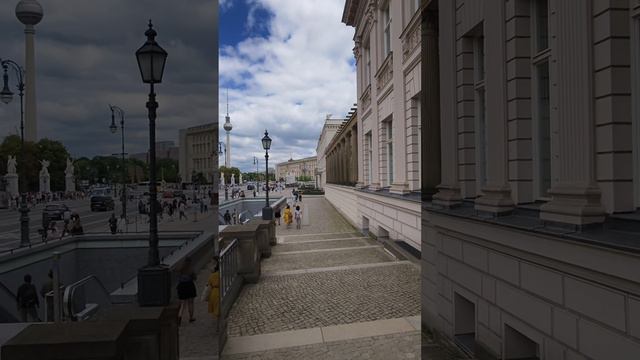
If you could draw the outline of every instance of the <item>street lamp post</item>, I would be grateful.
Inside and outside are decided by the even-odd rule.
[[[20,223],[21,239],[20,246],[30,246],[29,229],[29,209],[26,203],[26,159],[24,145],[24,107],[23,103],[24,89],[24,69],[11,59],[0,60],[0,63],[4,70],[3,78],[4,82],[2,91],[0,93],[0,100],[6,104],[12,101],[13,95],[8,86],[8,76],[7,72],[9,66],[13,69],[18,80],[17,87],[19,91],[20,103],[20,118],[21,140],[21,158],[20,175],[18,181],[18,191],[20,195],[20,205],[19,210],[20,214]]]
[[[169,304],[171,293],[171,281],[168,267],[160,263],[158,248],[157,201],[156,170],[155,126],[158,104],[155,99],[154,85],[161,82],[167,56],[167,52],[159,46],[155,39],[157,33],[153,28],[151,20],[149,20],[148,29],[145,33],[147,40],[136,52],[136,57],[143,82],[150,85],[149,99],[146,105],[148,110],[149,126],[149,175],[150,211],[149,244],[148,262],[146,266],[140,269],[138,275],[138,301],[141,306],[163,306]]]
[[[255,155],[254,157],[254,163],[256,166],[256,189],[259,193],[259,186],[258,188],[259,180],[259,160]]]
[[[109,105],[111,112],[112,118],[112,122],[110,126],[110,130],[114,135],[117,131],[117,126],[115,122],[115,112],[120,116],[121,140],[121,150],[122,174],[122,192],[121,196],[122,206],[122,215],[126,222],[127,211],[126,182],[126,173],[125,154],[126,156],[124,145],[124,134],[125,130],[124,125],[124,111],[117,106]]]
[[[273,210],[270,206],[269,199],[269,189],[268,166],[268,152],[270,148],[272,140],[268,135],[267,129],[264,134],[264,136],[261,141],[265,152],[265,157],[266,183],[266,203],[264,209],[263,207],[262,216],[263,220],[273,220]]]

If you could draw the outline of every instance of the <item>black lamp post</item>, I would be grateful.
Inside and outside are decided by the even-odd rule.
[[[265,134],[261,141],[265,151],[266,177],[266,203],[264,209],[263,207],[262,216],[263,220],[273,220],[273,210],[270,206],[269,199],[269,189],[268,166],[268,152],[270,148],[272,140],[268,135],[267,129],[265,130]]]
[[[111,111],[112,117],[112,122],[109,128],[110,128],[111,133],[115,134],[118,128],[115,122],[115,112],[120,116],[121,140],[121,153],[118,155],[121,155],[122,169],[122,192],[121,196],[122,206],[122,215],[126,221],[127,200],[126,193],[126,179],[127,177],[126,172],[125,155],[126,155],[124,147],[124,111],[120,108],[116,106],[109,105]]]
[[[155,123],[158,104],[155,99],[154,84],[161,83],[167,56],[167,52],[159,46],[155,40],[157,33],[153,28],[151,20],[149,20],[148,29],[145,33],[147,40],[136,52],[136,57],[143,82],[150,84],[149,101],[145,104],[148,110],[149,126],[149,171],[150,215],[148,264],[138,271],[138,301],[141,306],[163,306],[169,304],[171,292],[171,281],[168,266],[160,264],[158,248],[157,208],[156,161],[155,136]]]
[[[18,80],[17,87],[19,92],[20,102],[20,118],[21,140],[21,159],[20,168],[21,176],[19,175],[18,185],[20,196],[20,205],[19,210],[20,214],[20,223],[21,239],[20,246],[30,246],[29,229],[29,209],[26,203],[26,176],[25,172],[26,168],[26,159],[24,145],[24,108],[23,104],[24,86],[24,69],[12,60],[7,59],[5,60],[0,60],[0,63],[4,69],[3,80],[3,88],[0,94],[0,99],[3,103],[7,104],[12,101],[13,95],[8,86],[8,67],[11,66],[15,73]]]

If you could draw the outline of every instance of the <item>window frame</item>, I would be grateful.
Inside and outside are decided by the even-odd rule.
[[[394,177],[394,172],[393,165],[394,167],[393,156],[393,120],[389,119],[384,122],[385,130],[385,139],[387,171],[387,181],[389,186],[393,185]]]
[[[392,21],[390,4],[390,0],[388,0],[381,6],[381,10],[382,42],[382,51],[383,49],[382,57],[383,61],[391,52],[391,41]]]
[[[487,148],[488,144],[487,140],[486,117],[486,99],[485,76],[485,57],[484,47],[485,37],[481,34],[472,38],[473,44],[474,72],[473,70],[474,82],[474,117],[475,139],[475,170],[476,176],[476,194],[481,195],[482,189],[487,183],[487,163]]]
[[[631,74],[631,100],[632,122],[632,138],[633,178],[633,197],[634,207],[636,210],[640,208],[640,46],[637,41],[640,41],[640,11],[635,11],[631,17],[631,32],[630,36],[631,52],[630,66]]]

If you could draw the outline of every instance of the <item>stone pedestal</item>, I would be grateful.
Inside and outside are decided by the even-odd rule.
[[[50,193],[50,177],[47,173],[47,175],[42,175],[40,176],[39,187],[39,191],[42,193]]]
[[[276,244],[275,227],[275,220],[259,220],[255,219],[251,222],[255,222],[260,225],[259,230],[260,232],[259,237],[264,235],[264,239],[259,239],[259,246],[263,257],[267,258],[271,256],[271,246]]]
[[[220,234],[221,239],[220,248],[224,248],[234,239],[238,239],[238,274],[243,276],[244,280],[249,283],[256,283],[259,279],[261,272],[260,258],[261,252],[259,248],[258,233],[259,224],[255,222],[250,222],[245,224],[227,226]]]
[[[7,186],[6,191],[13,197],[17,196],[19,193],[19,188],[18,175],[16,174],[6,174],[4,177],[7,183]]]
[[[76,191],[75,184],[75,177],[72,175],[68,175],[66,176],[65,177],[65,191],[68,192],[74,192]]]

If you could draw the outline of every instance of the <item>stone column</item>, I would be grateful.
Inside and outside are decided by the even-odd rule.
[[[441,78],[440,85],[440,91],[442,95],[440,99],[440,110],[441,157],[441,183],[437,187],[438,191],[433,197],[433,203],[447,207],[451,207],[459,204],[461,200],[458,173],[458,137],[457,100],[456,45],[456,24],[455,20],[456,6],[455,1],[445,0],[438,0],[439,12],[438,19],[439,27],[444,31],[438,31],[438,39],[440,59],[439,65]],[[424,132],[426,128],[427,104],[429,100],[425,98],[426,92],[423,92],[422,98],[426,106],[422,106],[423,144],[425,139]],[[429,16],[423,16],[423,30],[428,27]],[[428,46],[425,42],[426,33],[423,33],[423,46]],[[422,55],[423,62],[428,54],[423,50]]]
[[[25,78],[26,82],[25,87],[25,109],[24,132],[24,137],[26,141],[30,141],[37,142],[37,104],[36,99],[35,54],[34,40],[36,31],[34,25],[25,25],[25,63],[26,67],[25,72]]]
[[[402,41],[399,40],[399,34],[401,34],[403,29],[403,6],[395,6],[391,0],[389,8],[391,14],[392,38],[393,76],[392,80],[393,84],[393,99],[392,103],[393,113],[392,117],[393,165],[393,180],[389,192],[399,194],[406,194],[410,192],[409,185],[407,179],[407,148],[406,105],[405,79],[403,71],[403,56]]]
[[[503,0],[484,0],[484,13],[494,15],[485,17],[484,25],[485,47],[485,54],[489,57],[485,57],[485,82],[487,91],[485,92],[486,110],[486,119],[487,155],[487,182],[481,190],[482,194],[475,202],[475,209],[496,214],[503,214],[510,213],[514,207],[508,182],[508,169],[507,120],[507,102],[505,38],[505,6]]]
[[[358,145],[358,135],[357,126],[354,125],[352,129],[351,143],[352,147],[352,162],[351,166],[353,171],[352,174],[352,178],[350,179],[351,183],[356,184],[361,181],[359,178],[360,173],[358,170],[359,166],[358,159],[359,152]]]
[[[592,40],[591,26],[593,13],[592,3],[580,0],[564,0],[556,2],[555,22],[556,37],[550,38],[553,53],[550,63],[551,95],[551,188],[549,193],[552,197],[551,201],[541,207],[540,218],[547,221],[567,223],[579,226],[604,221],[604,211],[601,205],[600,192],[595,180],[594,156],[595,152],[593,102],[594,98]]]
[[[421,157],[421,184],[423,199],[430,200],[437,191],[437,186],[441,182],[440,115],[440,80],[438,37],[438,20],[437,13],[432,11],[425,11],[422,23],[422,46],[421,69],[421,85],[423,94],[421,100]]]
[[[370,36],[371,42],[370,41],[371,63],[372,70],[371,89],[371,113],[368,121],[371,123],[371,149],[372,157],[371,162],[372,166],[370,183],[368,188],[375,191],[381,189],[380,178],[380,157],[379,118],[378,107],[376,104],[378,97],[378,92],[376,82],[375,73],[384,60],[380,57],[381,52],[380,45],[381,38],[377,26],[378,9],[374,2],[370,2],[367,11],[367,15],[371,23],[372,29]]]

